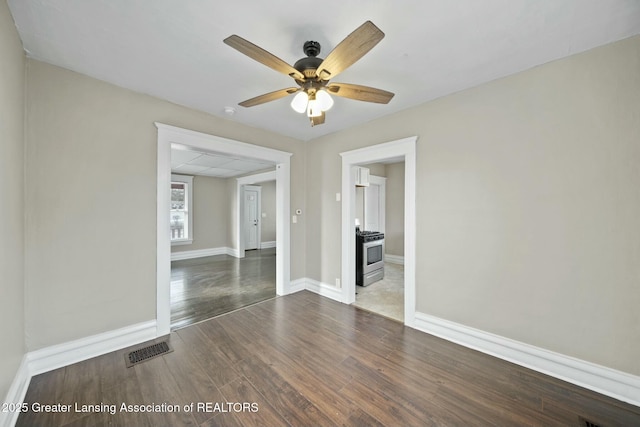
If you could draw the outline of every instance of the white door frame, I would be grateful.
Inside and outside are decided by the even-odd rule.
[[[170,264],[171,250],[169,230],[170,226],[169,219],[171,168],[171,145],[176,144],[192,147],[199,150],[265,160],[276,163],[276,293],[281,296],[289,292],[290,284],[290,225],[288,220],[290,216],[290,161],[291,153],[189,130],[156,122],[155,124],[158,130],[157,151],[157,247],[156,296],[157,300],[156,329],[157,336],[170,334]],[[236,248],[240,248],[241,233],[236,233]]]
[[[236,189],[236,194],[241,194],[243,186],[276,180],[276,171],[266,172],[243,177],[237,178]],[[237,257],[244,258],[245,254],[244,243],[244,227],[242,227],[243,209],[243,198],[237,196],[236,200],[237,206],[236,205],[237,219],[236,223],[237,225],[237,234],[239,237]],[[278,238],[277,233],[275,238]]]
[[[355,228],[354,224],[355,214],[355,166],[373,163],[394,158],[404,157],[405,165],[405,197],[404,252],[405,256],[404,275],[404,324],[413,328],[415,324],[416,300],[416,285],[415,274],[416,256],[415,252],[416,220],[416,146],[417,136],[410,137],[342,153],[342,216],[342,302],[348,304],[355,302],[355,240],[354,236]]]

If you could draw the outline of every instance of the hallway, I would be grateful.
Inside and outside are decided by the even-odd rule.
[[[171,262],[171,329],[174,330],[275,297],[276,293],[276,255],[275,248],[258,250],[246,251],[245,258],[241,259],[226,255],[220,255]]]

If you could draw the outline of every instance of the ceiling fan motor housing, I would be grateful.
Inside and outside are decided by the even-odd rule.
[[[315,57],[319,54],[321,50],[321,46],[318,42],[314,41],[308,41],[304,43],[303,47],[303,51],[307,56],[311,56]]]
[[[323,59],[316,56],[320,53],[321,47],[319,43],[315,41],[308,41],[304,43],[303,50],[307,57],[303,58],[299,60],[294,64],[294,68],[303,74],[308,79],[312,79],[316,77],[315,71],[320,65],[323,61]]]

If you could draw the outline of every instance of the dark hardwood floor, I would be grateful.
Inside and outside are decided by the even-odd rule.
[[[21,413],[17,426],[419,426],[579,426],[581,417],[605,427],[640,425],[640,408],[598,394],[406,327],[396,321],[304,291],[268,300],[174,332],[168,337],[175,351],[129,368],[125,368],[125,349],[34,377],[26,396],[26,403],[74,405],[69,413]],[[159,413],[121,411],[123,405],[178,405],[178,411]],[[75,405],[105,405],[96,413],[75,412]]]
[[[221,255],[171,262],[171,326],[173,330],[211,318],[276,296],[276,248],[245,251],[245,257],[241,259],[226,255]]]

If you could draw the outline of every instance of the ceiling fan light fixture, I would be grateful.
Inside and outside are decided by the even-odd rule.
[[[324,90],[318,90],[316,93],[316,99],[319,104],[320,104],[320,108],[323,112],[328,110],[333,106],[334,102],[330,95]]]
[[[316,99],[309,99],[307,111],[307,116],[310,117],[319,117],[322,115],[323,111],[321,108],[321,102]]]
[[[325,112],[333,106],[334,102],[329,92],[334,95],[355,100],[383,104],[387,104],[395,94],[367,86],[343,83],[332,83],[327,87],[329,81],[344,71],[366,54],[384,38],[384,33],[370,21],[366,21],[336,45],[334,49],[323,59],[317,56],[320,52],[320,43],[308,40],[302,47],[306,57],[300,59],[292,66],[264,49],[236,35],[232,35],[223,40],[224,43],[245,55],[280,73],[293,78],[299,87],[291,87],[270,92],[244,101],[238,104],[244,107],[252,107],[295,94],[290,104],[293,110],[301,114],[306,113],[311,120],[311,126],[325,124]]]
[[[301,91],[295,96],[290,104],[293,110],[299,113],[304,113],[307,109],[308,100],[308,96],[305,92]]]

